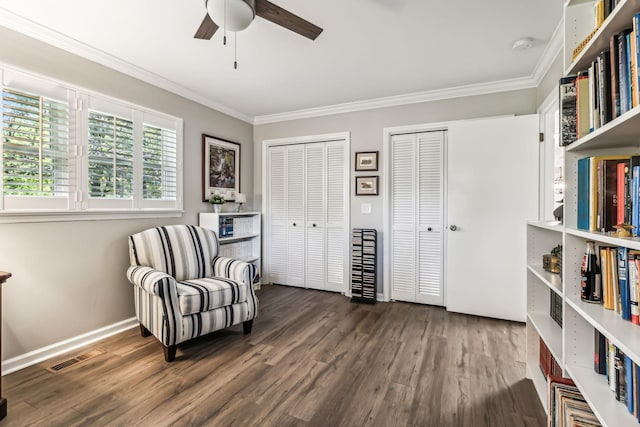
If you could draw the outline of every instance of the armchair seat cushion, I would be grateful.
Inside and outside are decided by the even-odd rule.
[[[208,311],[238,303],[246,302],[248,290],[246,284],[237,282],[231,279],[219,277],[210,277],[177,282],[177,294],[180,308],[182,315],[188,315]]]

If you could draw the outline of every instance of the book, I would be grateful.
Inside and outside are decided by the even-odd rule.
[[[640,262],[640,251],[628,250],[628,278],[630,298],[631,314],[631,321],[635,324],[640,324],[640,321],[638,307],[638,262]]]
[[[625,379],[626,389],[625,391],[627,408],[630,413],[633,413],[634,409],[634,388],[633,375],[634,371],[633,362],[630,357],[625,355]]]
[[[595,59],[591,64],[587,71],[588,72],[589,90],[589,133],[592,132],[599,127],[599,105],[598,101],[599,101],[597,94],[598,94],[598,67],[597,62]]]
[[[599,101],[599,125],[601,126],[612,120],[611,91],[611,80],[609,64],[610,64],[609,51],[603,51],[596,57],[598,74],[598,95],[597,97]]]
[[[599,179],[603,180],[597,184],[602,188],[602,192],[599,196],[598,202],[599,204],[599,211],[602,215],[599,230],[604,232],[611,231],[615,231],[614,226],[618,224],[618,167],[619,163],[623,172],[626,165],[628,165],[628,159],[623,159],[619,160],[602,160],[599,167]],[[624,186],[624,177],[622,177],[622,185]],[[624,193],[624,188],[622,188],[622,193]]]
[[[618,257],[618,279],[620,292],[621,306],[621,317],[626,320],[631,320],[631,316],[630,293],[628,281],[628,249],[624,247],[620,247],[617,249]]]
[[[600,251],[601,281],[603,289],[602,300],[604,309],[614,310],[613,295],[613,286],[611,268],[612,270],[611,261],[611,248],[607,247],[601,247]]]
[[[613,285],[613,293],[614,311],[621,315],[621,307],[620,292],[618,276],[618,264],[617,260],[618,256],[617,248],[611,248],[610,254],[611,262],[611,278]]]
[[[640,13],[638,13],[633,16],[632,21],[632,27],[635,37],[635,69],[636,81],[635,79],[636,87],[636,94],[638,98],[638,103],[640,103],[640,73],[638,69],[640,66]]]
[[[640,216],[640,212],[639,208],[640,200],[639,191],[640,193],[640,166],[633,166],[632,173],[631,185],[630,189],[631,197],[631,216],[632,234],[638,234],[638,228]]]
[[[594,368],[595,372],[602,375],[606,375],[606,345],[607,345],[605,336],[596,329],[594,329]]]
[[[620,115],[619,76],[618,36],[618,34],[615,34],[610,37],[609,43],[610,75],[611,81],[610,86],[612,111],[611,109],[612,119],[614,119]]]
[[[591,174],[590,171],[590,157],[586,157],[578,160],[577,175],[578,175],[577,184],[577,228],[583,230],[589,230],[590,225],[589,218],[590,215],[589,204],[590,197],[589,182]]]
[[[565,146],[569,145],[577,139],[576,124],[576,89],[575,82],[577,75],[571,75],[560,79],[560,98],[559,102],[560,128],[561,135],[560,140],[560,145]]]
[[[630,94],[631,100],[631,108],[637,107],[638,103],[638,89],[637,58],[636,35],[633,30],[629,33],[628,46],[627,44],[629,63]]]
[[[589,199],[589,231],[604,231],[605,210],[606,208],[608,213],[606,218],[609,223],[607,226],[607,231],[614,231],[613,223],[616,214],[615,209],[611,209],[617,185],[615,181],[617,175],[610,169],[610,182],[606,183],[604,172],[604,161],[612,160],[618,162],[629,161],[629,156],[619,155],[613,155],[611,156],[594,156],[590,158]],[[608,197],[605,201],[605,186],[609,193]],[[615,169],[615,167],[611,166],[609,167]]]
[[[581,138],[589,134],[590,130],[590,119],[589,121],[590,113],[590,88],[588,71],[578,73],[576,80],[576,119],[577,139]]]
[[[627,44],[628,44],[628,36],[631,30],[627,29],[618,34],[618,61],[619,73],[618,77],[620,96],[620,114],[624,114],[625,112],[629,111],[631,104],[629,82],[629,64]]]
[[[620,162],[617,164],[616,177],[617,186],[616,191],[616,199],[617,206],[616,219],[615,224],[620,224],[625,223],[625,210],[626,190],[625,190],[627,175],[628,167],[628,163]]]

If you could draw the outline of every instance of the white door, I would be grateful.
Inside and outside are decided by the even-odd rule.
[[[305,247],[306,253],[306,287],[315,289],[326,290],[326,272],[325,219],[325,146],[324,142],[305,145],[306,181],[305,188],[306,210],[305,228],[306,236],[306,243]]]
[[[448,180],[447,211],[448,220],[446,266],[447,310],[517,321],[526,321],[526,272],[523,267],[526,263],[525,247],[526,235],[525,221],[537,218],[538,178],[538,115],[523,116],[451,123],[448,128],[448,153],[447,176]]]
[[[265,270],[267,281],[273,283],[286,283],[287,277],[287,212],[286,189],[286,147],[273,147],[268,150],[267,194],[268,239],[266,243]]]
[[[445,135],[442,131],[395,135],[391,139],[391,281],[391,299],[437,305],[444,305],[443,277],[443,240],[442,227],[443,219],[444,175],[443,166]]]
[[[304,158],[304,145],[286,146],[287,157],[286,155],[287,173],[286,177],[287,209],[287,278],[284,284],[292,286],[305,287],[305,181]]]
[[[326,290],[337,292],[347,292],[348,275],[349,243],[347,216],[347,207],[349,192],[347,183],[349,179],[348,154],[344,141],[326,142],[326,219],[325,223],[326,233]]]

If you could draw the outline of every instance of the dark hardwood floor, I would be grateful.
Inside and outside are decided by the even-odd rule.
[[[532,384],[524,378],[525,328],[522,324],[450,313],[441,308],[403,303],[354,304],[337,294],[277,286],[265,286],[259,291],[260,309],[251,336],[243,336],[241,324],[179,346],[175,363],[165,363],[161,346],[154,337],[141,338],[138,327],[62,357],[4,376],[4,395],[8,401],[8,415],[0,426],[134,426],[478,426],[505,427],[545,425],[545,415]],[[45,370],[56,362],[97,349],[105,352],[55,374]]]

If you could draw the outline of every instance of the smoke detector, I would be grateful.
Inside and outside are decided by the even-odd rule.
[[[533,38],[529,37],[523,37],[514,41],[512,45],[512,49],[516,51],[519,51],[526,50],[532,47],[534,42]]]

